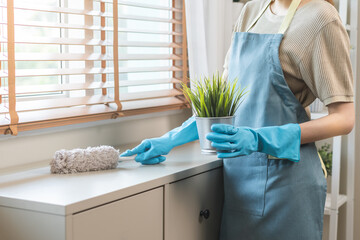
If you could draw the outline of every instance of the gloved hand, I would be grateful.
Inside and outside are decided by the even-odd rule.
[[[130,156],[137,154],[135,161],[139,162],[145,165],[156,164],[165,161],[165,157],[160,155],[165,155],[169,153],[171,149],[175,147],[198,139],[198,135],[195,117],[191,117],[182,124],[181,126],[170,131],[161,137],[143,140],[140,144],[131,150],[127,150],[127,151],[120,155],[121,157]]]
[[[262,152],[281,159],[287,159],[298,163],[300,159],[301,130],[299,124],[288,124],[280,126],[264,127],[256,129],[252,129],[247,127],[236,127],[224,124],[213,124],[211,128],[212,132],[205,137],[212,142],[212,146],[219,150],[225,150],[230,152],[218,152],[218,158],[230,158],[244,155],[248,155],[254,152]]]

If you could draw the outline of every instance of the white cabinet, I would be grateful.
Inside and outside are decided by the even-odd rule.
[[[57,215],[33,211],[29,211],[15,208],[0,206],[0,240],[62,240],[66,239],[66,232],[65,217]]]
[[[0,206],[0,240],[7,240],[119,240],[143,240],[217,240],[219,236],[223,199],[223,185],[222,168],[218,168],[191,175],[173,182],[167,182],[155,188],[146,189],[122,198],[109,199],[104,204],[91,206],[79,212],[75,212],[68,215],[60,215],[2,206]]]
[[[217,240],[219,236],[223,199],[223,185],[222,168],[218,168],[197,175],[164,185],[164,186],[101,206],[72,215],[72,240],[97,240],[101,239],[112,240],[120,239],[129,240],[145,239],[148,240],[158,240],[162,239],[169,240]],[[165,237],[162,236],[165,231]]]
[[[167,214],[167,220],[165,225],[166,229],[166,240],[215,240],[219,239],[219,232],[220,228],[223,199],[223,184],[222,169],[219,168],[214,170],[197,175],[180,181],[169,184],[165,189],[168,191]]]
[[[163,239],[168,240],[217,240],[219,236],[223,199],[223,185],[222,168],[219,168],[205,172],[174,182],[166,184],[161,187],[94,208],[73,215],[71,221],[72,236],[71,240],[97,240],[101,239],[112,240],[118,239],[131,240],[143,239],[150,240],[159,240]],[[165,237],[162,235],[165,231]]]
[[[119,239],[130,240],[140,239],[155,240],[163,239],[163,187],[159,188],[142,193],[111,203],[73,215],[73,240],[98,240],[102,239],[111,240],[115,240]]]
[[[0,177],[0,240],[142,240],[167,240],[186,239],[207,240],[218,239],[221,216],[223,196],[222,161],[214,155],[201,155],[199,142],[193,142],[175,149],[168,156],[168,160],[161,164],[149,166],[143,166],[133,161],[120,163],[118,168],[113,170],[78,174],[60,175],[50,174],[50,167],[38,168],[6,175]],[[203,209],[203,216],[199,215]]]
[[[135,240],[139,239],[154,240],[159,240],[163,239],[163,186],[155,189],[144,192],[97,207],[67,216],[68,217],[12,208],[0,207],[0,239],[3,240],[102,240]]]

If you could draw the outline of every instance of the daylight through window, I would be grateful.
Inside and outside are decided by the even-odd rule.
[[[184,0],[87,0],[79,1],[57,0],[35,0],[30,2],[26,0],[0,0],[0,134],[15,134],[19,131],[114,118],[131,115],[189,107],[179,88],[180,83],[187,80],[186,24],[185,23]]]

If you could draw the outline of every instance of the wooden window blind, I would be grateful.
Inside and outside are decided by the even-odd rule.
[[[22,0],[0,0],[0,134],[16,134],[20,131],[115,118],[123,116],[190,107],[179,88],[181,82],[186,82],[188,78],[185,14],[184,0],[82,0],[78,1],[60,0],[36,0],[32,1]]]

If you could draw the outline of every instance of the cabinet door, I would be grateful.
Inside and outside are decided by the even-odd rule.
[[[163,187],[152,190],[130,197],[93,209],[73,215],[73,240],[98,240],[102,239],[107,240],[134,240],[139,239],[156,240],[163,239]]]
[[[169,186],[169,195],[167,204],[170,204],[165,208],[170,212],[166,213],[167,219],[165,224],[166,228],[166,240],[218,240],[221,221],[221,217],[223,201],[223,184],[222,169],[219,168],[214,170],[197,175],[171,184]],[[208,214],[209,212],[209,216],[203,216]],[[202,210],[202,216],[200,213]]]

